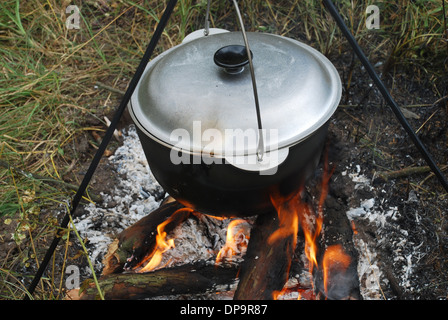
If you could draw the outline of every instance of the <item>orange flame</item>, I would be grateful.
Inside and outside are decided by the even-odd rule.
[[[293,247],[295,247],[297,242],[297,236],[299,225],[302,227],[305,239],[305,253],[310,264],[309,268],[311,273],[318,264],[317,259],[317,239],[321,232],[323,224],[323,213],[324,203],[328,193],[328,187],[332,172],[328,172],[326,165],[324,172],[321,185],[321,192],[317,208],[317,214],[311,205],[302,200],[302,194],[303,188],[298,191],[294,196],[288,198],[280,196],[276,194],[271,195],[271,200],[278,213],[279,221],[279,229],[272,234],[268,240],[270,244],[279,239],[290,236],[294,236]]]
[[[339,274],[344,272],[348,267],[351,261],[351,259],[349,255],[345,253],[341,245],[334,245],[329,247],[328,247],[324,254],[322,265],[323,269],[323,274],[324,288],[326,296],[328,296],[330,284],[330,273],[337,273]]]
[[[316,217],[311,207],[305,205],[302,212],[300,216],[300,222],[302,227],[305,240],[305,254],[309,262],[309,272],[312,274],[314,267],[317,267],[318,264],[317,259],[317,249],[318,251],[317,243],[317,239],[322,229],[323,221],[323,216],[320,211]]]
[[[297,240],[297,235],[299,224],[299,216],[301,203],[300,202],[300,192],[292,197],[283,197],[277,194],[271,196],[271,201],[276,209],[278,215],[279,221],[279,228],[273,233],[272,233],[268,239],[268,244],[272,244],[277,241],[288,237],[293,236],[293,247],[295,247]]]
[[[302,200],[302,189],[290,198],[282,197],[277,194],[271,195],[271,200],[277,212],[279,220],[279,227],[268,239],[268,244],[271,244],[281,239],[292,237],[292,248],[296,248],[299,224],[302,228],[305,240],[305,254],[309,262],[309,271],[312,273],[313,268],[318,265],[317,258],[317,239],[321,231],[323,222],[322,204],[326,194],[322,196],[319,205],[318,215],[316,215],[311,205]],[[289,291],[285,289],[273,292],[273,299],[276,300]],[[299,299],[302,299],[302,294],[309,298],[311,297],[310,290],[296,289],[299,293]],[[328,179],[324,179],[326,184]],[[324,193],[327,189],[323,188]]]
[[[287,288],[283,288],[282,290],[278,291],[274,290],[272,294],[273,298],[273,300],[278,300],[280,296],[284,295],[288,290]]]
[[[323,224],[323,213],[325,200],[328,194],[329,182],[334,170],[328,170],[328,165],[326,160],[320,190],[320,195],[316,210],[312,206],[302,199],[303,188],[294,195],[288,198],[279,196],[278,194],[271,194],[271,201],[276,209],[279,217],[279,229],[274,232],[268,240],[270,244],[282,238],[290,236],[294,236],[293,247],[297,242],[297,235],[299,226],[302,227],[305,243],[305,254],[309,262],[309,273],[313,273],[314,268],[318,268],[318,259],[317,261],[318,247],[317,240],[322,230]],[[344,254],[341,248],[338,253],[341,260],[336,260],[339,266],[342,264],[344,266],[350,262],[350,257]],[[331,270],[329,263],[335,259],[334,253],[337,248],[330,250],[325,261],[327,270]],[[309,290],[299,290],[299,298],[303,297],[300,292],[304,292],[307,297],[313,296]],[[274,292],[273,297],[276,298],[284,293],[284,290]],[[327,283],[329,278],[326,278]]]
[[[188,208],[183,208],[178,210],[167,219],[163,222],[157,226],[156,244],[154,249],[152,253],[147,256],[139,265],[145,264],[145,266],[137,271],[141,273],[152,271],[159,266],[161,262],[163,257],[163,253],[175,247],[174,239],[167,239],[167,232],[165,232],[165,227],[175,219],[176,215],[187,212],[192,212],[192,210]]]
[[[231,261],[232,257],[238,253],[244,248],[247,248],[247,244],[248,242],[249,236],[245,234],[243,228],[236,228],[241,224],[246,222],[246,220],[240,219],[235,219],[230,222],[227,229],[226,242],[222,249],[219,252],[216,258],[216,264],[222,262],[225,258]]]
[[[170,219],[167,219],[166,221],[158,225],[157,230],[158,234],[156,236],[156,246],[154,250],[148,258],[149,262],[138,272],[148,272],[153,270],[159,265],[162,260],[162,256],[164,252],[168,251],[170,249],[175,247],[174,243],[174,239],[166,240],[167,234],[165,231],[163,231],[166,225]]]
[[[328,170],[328,165],[326,160],[321,184],[321,191],[317,209],[317,216],[315,216],[315,220],[314,225],[308,221],[304,221],[308,218],[312,217],[312,208],[308,205],[302,216],[301,223],[304,232],[305,240],[305,253],[310,263],[309,269],[311,274],[314,267],[318,267],[317,256],[317,239],[321,232],[323,224],[323,215],[324,203],[326,198],[328,194],[329,182],[332,175],[334,168],[330,173]]]

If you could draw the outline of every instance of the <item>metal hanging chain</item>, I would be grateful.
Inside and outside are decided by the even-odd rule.
[[[153,52],[161,36],[169,18],[173,10],[177,3],[177,0],[170,0],[154,33],[142,59],[126,91],[106,133],[79,187],[77,192],[73,198],[69,212],[65,215],[61,224],[61,229],[65,229],[70,221],[70,217],[75,211],[102,157],[104,152],[112,137],[116,127],[144,71],[147,64],[151,58]],[[28,300],[30,295],[32,295],[50,260],[61,238],[58,234],[51,244],[37,272],[28,289],[29,295],[25,295],[24,300]]]
[[[356,54],[385,99],[401,124],[422,155],[425,160],[434,173],[438,178],[444,188],[448,193],[448,182],[432,157],[405,118],[399,107],[390,94],[388,90],[377,74],[355,39],[344,22],[338,11],[331,0],[322,0],[325,6],[333,17],[344,35],[347,39]]]
[[[252,57],[243,21],[238,5],[237,0],[233,0],[233,4],[234,4],[238,20],[242,33],[247,53],[249,64],[252,82],[254,96],[257,116],[258,130],[258,138],[257,155],[257,159],[260,163],[263,159],[264,151],[264,144],[262,127],[261,114],[259,104],[258,94],[253,63],[252,61]]]

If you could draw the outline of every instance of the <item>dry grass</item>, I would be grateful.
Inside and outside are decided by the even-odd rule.
[[[66,183],[79,184],[77,169],[90,159],[98,143],[92,133],[102,134],[106,126],[103,116],[112,114],[120,95],[95,85],[99,82],[124,91],[143,53],[167,1],[139,0],[64,1],[48,0],[4,0],[0,5],[0,66],[2,75],[0,89],[0,223],[9,225],[8,233],[0,234],[0,243],[14,242],[12,249],[0,256],[0,297],[7,299],[19,299],[27,292],[22,280],[32,275],[57,227],[59,216],[51,213],[50,208],[62,208],[75,191]],[[341,1],[341,11],[355,34],[370,55],[378,54],[392,61],[391,68],[401,64],[421,67],[422,72],[429,72],[427,63],[446,53],[442,37],[443,13],[440,0],[414,1],[379,2],[382,15],[382,28],[374,34],[365,28],[365,7],[368,1]],[[276,33],[305,41],[326,54],[339,54],[347,49],[333,21],[317,1],[304,0],[262,1],[241,1],[240,7],[249,30]],[[177,44],[190,32],[203,27],[206,1],[181,0],[177,6],[174,15],[159,44],[157,53]],[[63,267],[54,264],[43,285],[38,288],[36,299],[57,299],[61,298]],[[212,26],[235,30],[236,26],[231,3],[221,0],[212,2]],[[80,29],[68,30],[65,24],[68,14],[64,11],[69,4],[79,5],[81,13]],[[66,238],[61,250],[64,258],[73,239]],[[88,142],[81,147],[81,141]]]

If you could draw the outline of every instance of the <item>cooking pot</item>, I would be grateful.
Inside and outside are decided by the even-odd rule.
[[[134,122],[151,171],[165,191],[181,203],[198,211],[215,216],[248,216],[262,213],[273,208],[270,197],[274,192],[284,195],[296,192],[314,172],[319,162],[326,136],[329,121],[340,100],[342,87],[338,73],[329,60],[316,50],[296,40],[272,34],[248,32],[246,40],[250,43],[251,69],[248,64],[249,56],[242,33],[211,28],[207,35],[200,30],[186,37],[182,43],[164,52],[149,62],[130,100],[129,111]],[[254,77],[256,81],[257,92],[254,96]]]

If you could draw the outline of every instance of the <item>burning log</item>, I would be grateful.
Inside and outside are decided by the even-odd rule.
[[[140,299],[166,295],[203,293],[222,284],[229,285],[236,279],[238,270],[235,264],[216,265],[212,262],[208,263],[202,261],[169,268],[163,268],[153,271],[148,268],[158,251],[161,244],[160,237],[170,232],[189,218],[194,211],[172,200],[168,200],[150,214],[120,233],[115,241],[110,246],[104,262],[103,276],[97,281],[105,299]],[[87,280],[83,285],[80,291],[80,299],[85,300],[97,299],[98,295],[98,290],[93,280]]]
[[[349,209],[343,201],[337,199],[330,194],[325,200],[325,215],[326,219],[325,232],[325,238],[319,241],[318,255],[317,259],[321,262],[314,272],[314,284],[316,288],[317,294],[322,299],[327,299],[336,300],[345,299],[358,300],[362,299],[359,287],[359,280],[357,274],[357,252],[353,245],[352,240],[354,231],[348,220],[344,218],[343,214]]]
[[[159,208],[155,210],[149,215],[143,218],[133,225],[121,232],[113,243],[109,247],[108,252],[105,256],[104,263],[103,275],[117,273],[121,273],[123,270],[135,268],[137,264],[141,262],[143,258],[152,252],[155,248],[157,235],[156,230],[159,225],[166,221],[165,230],[168,233],[190,216],[192,210],[186,208],[176,201],[165,201]],[[168,221],[171,216],[172,219]]]
[[[150,254],[155,248],[157,235],[155,231],[160,225],[164,225],[163,231],[168,233],[188,218],[193,211],[184,207],[175,201],[163,204],[149,215],[125,230],[120,234],[114,244],[109,247],[109,251],[105,258],[105,267],[103,271],[103,275],[99,280],[99,285],[104,291],[105,299],[133,299],[171,294],[192,293],[204,292],[215,285],[231,283],[236,277],[238,269],[234,264],[220,263],[215,266],[195,265],[159,269],[155,271],[142,273],[134,272],[121,272],[131,269],[135,270],[145,261],[144,257]],[[289,221],[279,220],[276,211],[257,217],[256,228],[249,242],[253,248],[246,253],[245,262],[241,273],[239,289],[235,295],[235,299],[272,299],[274,291],[281,290],[287,280],[290,265],[295,245],[295,237],[289,237],[281,235],[282,227],[291,224],[298,225]],[[82,299],[94,299],[97,294],[95,286],[90,282],[82,295]]]
[[[169,268],[165,268],[146,273],[129,273],[111,274],[101,277],[98,282],[105,299],[109,300],[136,299],[141,299],[167,295],[186,294],[203,293],[209,290],[216,290],[217,286],[230,284],[236,279],[238,270],[236,266],[219,266],[201,261],[194,264],[190,264]],[[80,300],[93,300],[97,298],[98,294],[97,288],[92,281],[83,284],[80,295]]]
[[[241,267],[240,280],[234,296],[234,300],[271,300],[275,291],[281,291],[288,278],[290,265],[295,247],[294,240],[295,236],[282,237],[273,241],[272,236],[281,228],[277,214],[274,210],[258,217],[251,231],[251,237],[244,260]]]

